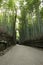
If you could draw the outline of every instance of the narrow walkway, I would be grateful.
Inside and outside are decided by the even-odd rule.
[[[0,57],[0,65],[43,65],[43,50],[38,49],[27,46],[17,45],[15,46],[6,53],[5,55],[1,56]]]

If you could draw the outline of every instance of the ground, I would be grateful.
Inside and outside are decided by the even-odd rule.
[[[16,45],[12,47],[5,55],[1,56],[0,57],[0,65],[43,65],[43,50],[40,49],[27,46],[20,45]]]

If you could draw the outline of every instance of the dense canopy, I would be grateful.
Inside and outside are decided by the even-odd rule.
[[[15,41],[16,39],[22,41],[26,40],[30,40],[31,39],[32,40],[40,37],[43,36],[43,0],[0,0],[0,28],[1,32],[3,29],[3,31],[9,33],[7,34],[13,35]]]

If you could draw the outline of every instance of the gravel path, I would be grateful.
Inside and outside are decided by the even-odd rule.
[[[5,55],[1,56],[0,57],[0,65],[43,65],[43,50],[35,48],[33,48],[28,46],[18,45],[14,45],[16,46],[12,46],[14,47],[10,49]]]

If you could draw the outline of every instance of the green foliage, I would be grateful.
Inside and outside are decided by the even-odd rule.
[[[41,14],[41,18],[43,18],[43,8],[42,6],[40,13]]]
[[[43,32],[42,29],[43,28],[42,23],[43,22],[42,18],[43,19],[43,8],[41,8],[41,10],[39,9],[39,6],[40,6],[41,0],[25,0],[25,1],[24,0],[19,0],[17,1],[17,0],[8,0],[8,3],[7,0],[6,0],[6,3],[3,4],[3,0],[0,0],[0,7],[2,5],[3,10],[6,10],[0,14],[0,22],[2,22],[3,25],[7,30],[8,33],[13,33],[13,36],[17,34],[15,33],[16,31],[15,32],[16,22],[18,22],[16,20],[19,19],[19,27],[18,28],[20,29],[18,31],[19,31],[19,35],[20,37],[19,38],[20,40],[32,39],[38,36],[39,34],[41,34],[41,32]],[[16,14],[18,13],[18,10],[20,10],[20,16]],[[18,6],[17,2],[19,2],[19,6]],[[1,3],[2,3],[2,4]],[[2,4],[3,4],[3,5]],[[17,4],[17,5],[16,4]]]
[[[12,9],[14,8],[14,0],[9,0],[8,5],[9,8]]]
[[[0,0],[0,6],[1,8],[1,4],[3,0]]]

